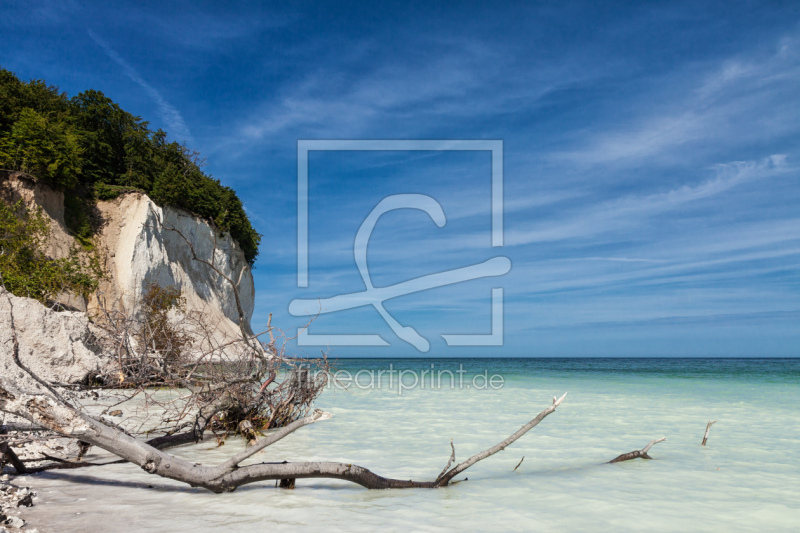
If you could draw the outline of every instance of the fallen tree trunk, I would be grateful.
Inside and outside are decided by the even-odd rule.
[[[647,453],[652,446],[656,444],[667,440],[666,436],[661,438],[656,439],[648,443],[644,448],[620,455],[607,463],[615,463],[630,460],[638,458],[647,459],[653,459]]]
[[[308,478],[329,478],[346,480],[370,489],[407,488],[433,488],[447,486],[453,478],[478,462],[506,448],[556,410],[565,397],[553,398],[553,403],[513,434],[494,446],[475,455],[449,469],[455,455],[455,449],[443,472],[433,481],[400,480],[384,477],[357,465],[333,462],[261,463],[241,466],[245,460],[304,426],[331,418],[329,413],[318,410],[257,441],[254,445],[235,455],[220,465],[206,466],[191,462],[158,449],[92,417],[54,396],[43,391],[37,393],[19,390],[4,376],[0,376],[0,409],[24,418],[62,435],[79,439],[97,446],[141,467],[146,472],[207,489],[215,493],[230,492],[243,485],[260,481]]]

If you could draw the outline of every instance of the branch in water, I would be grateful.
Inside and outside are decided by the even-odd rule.
[[[710,427],[716,422],[718,422],[715,420],[713,421],[709,421],[707,425],[701,445],[704,446],[706,445],[709,435],[710,431]]]
[[[661,438],[656,439],[648,443],[645,447],[640,450],[636,450],[625,454],[620,455],[608,463],[616,463],[620,462],[634,459],[638,458],[649,459],[653,459],[647,453],[652,446],[656,444],[667,440],[666,436]]]
[[[258,481],[307,478],[329,478],[346,480],[371,489],[404,488],[436,488],[448,485],[454,477],[476,463],[506,448],[555,411],[564,399],[566,394],[554,402],[516,432],[496,445],[449,469],[433,481],[401,480],[383,477],[357,465],[331,462],[263,463],[241,466],[240,463],[254,454],[304,426],[330,418],[330,414],[318,410],[260,440],[253,446],[219,465],[207,466],[194,463],[156,448],[61,402],[51,395],[32,393],[18,389],[4,376],[0,376],[0,410],[15,414],[63,435],[78,438],[108,451],[141,467],[146,472],[204,488],[216,493],[233,491],[240,486]],[[454,447],[448,465],[455,460]]]

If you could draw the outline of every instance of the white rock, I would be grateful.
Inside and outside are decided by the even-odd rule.
[[[48,381],[58,383],[75,383],[84,380],[88,374],[102,370],[108,359],[96,352],[90,342],[91,333],[86,315],[78,312],[56,312],[44,306],[36,300],[15,296],[0,288],[0,349],[3,353],[0,362],[5,375],[23,374],[11,358],[13,342],[12,323],[16,330],[19,347],[19,358],[22,363],[40,377]]]
[[[7,520],[6,519],[6,524],[12,527],[18,528],[22,528],[25,524],[25,521],[17,516],[9,516]]]
[[[149,283],[180,286],[189,310],[202,310],[211,324],[219,325],[222,334],[237,335],[239,317],[232,285],[208,266],[193,259],[190,247],[179,234],[163,228],[175,228],[191,243],[199,258],[211,260],[224,275],[237,283],[247,330],[254,307],[254,284],[250,268],[240,247],[229,235],[220,236],[203,220],[177,209],[159,207],[143,194],[130,193],[108,202],[98,202],[98,210],[107,222],[102,229],[99,240],[106,253],[110,281],[101,284],[100,291],[108,303],[118,301],[128,309],[133,309]],[[95,299],[90,302],[89,308],[97,307],[99,302]],[[125,220],[124,228],[111,222]]]

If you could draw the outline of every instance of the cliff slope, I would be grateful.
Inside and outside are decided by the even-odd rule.
[[[97,293],[87,302],[73,295],[64,295],[61,302],[75,309],[93,311],[102,305],[115,309],[136,310],[148,284],[179,287],[186,302],[186,311],[200,311],[216,329],[214,334],[219,339],[239,335],[239,311],[232,286],[225,277],[235,282],[238,289],[245,330],[249,332],[254,303],[254,284],[250,268],[240,247],[228,234],[220,235],[205,221],[177,208],[158,206],[142,192],[125,193],[114,200],[97,202],[97,213],[102,221],[100,229],[93,239],[106,272],[106,279],[102,280]],[[22,198],[30,209],[39,207],[50,220],[50,234],[45,253],[54,258],[65,257],[77,242],[68,234],[64,218],[64,194],[20,172],[1,172],[0,177],[0,197],[12,202]],[[198,258],[212,262],[218,273],[208,265],[194,259],[192,249]]]
[[[226,278],[235,282],[239,293],[245,328],[249,333],[254,304],[254,284],[250,268],[239,245],[227,235],[220,236],[203,220],[177,209],[159,207],[142,193],[128,193],[112,201],[98,202],[97,206],[105,222],[97,239],[107,256],[106,268],[110,279],[101,283],[99,293],[108,303],[119,301],[128,309],[133,309],[149,283],[180,287],[187,304],[187,310],[198,310],[205,313],[210,322],[218,325],[220,330],[230,335],[238,335],[239,314],[233,288]],[[211,262],[222,275],[203,262],[194,259],[193,252],[199,258]],[[90,302],[89,307],[97,306],[97,302]]]

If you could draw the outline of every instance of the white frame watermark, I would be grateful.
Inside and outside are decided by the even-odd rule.
[[[432,274],[386,287],[373,287],[367,266],[366,251],[371,233],[380,216],[388,211],[407,208],[425,211],[440,228],[447,222],[440,204],[430,196],[418,194],[396,194],[384,198],[365,219],[356,236],[354,248],[355,260],[366,289],[355,293],[340,295],[325,299],[295,299],[290,303],[289,312],[295,316],[312,316],[369,305],[375,308],[397,336],[422,352],[428,352],[430,343],[412,327],[399,324],[383,307],[383,302],[396,297],[465,281],[506,274],[511,268],[510,260],[503,256],[497,256],[482,263]],[[499,140],[298,140],[297,287],[308,288],[308,215],[308,156],[311,151],[491,151],[491,246],[503,247],[503,142]],[[503,288],[492,288],[491,334],[441,334],[448,346],[501,346],[503,342]],[[385,346],[389,344],[378,334],[312,334],[305,328],[299,328],[297,338],[298,346]]]

